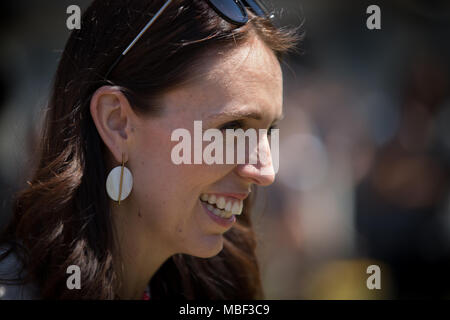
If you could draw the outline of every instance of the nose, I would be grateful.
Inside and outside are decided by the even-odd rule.
[[[241,177],[247,180],[252,183],[263,186],[268,186],[272,184],[275,180],[275,174],[270,174],[266,173],[262,174],[260,169],[256,166],[251,164],[239,164],[241,165],[237,165],[236,170],[237,174]]]
[[[275,180],[275,171],[273,166],[273,162],[272,155],[268,141],[267,136],[261,137],[258,148],[253,152],[257,152],[257,157],[254,158],[257,159],[256,163],[252,163],[249,160],[251,157],[247,155],[246,159],[245,164],[238,164],[235,169],[237,175],[246,180],[252,183],[263,186],[268,186],[272,184]],[[255,156],[256,154],[252,155]]]

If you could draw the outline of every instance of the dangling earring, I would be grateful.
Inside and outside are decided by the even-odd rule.
[[[120,206],[120,201],[127,198],[131,192],[133,185],[133,178],[131,173],[129,169],[124,166],[124,155],[122,152],[122,165],[116,167],[112,169],[107,178],[106,183],[106,189],[109,197],[114,201],[118,201]]]

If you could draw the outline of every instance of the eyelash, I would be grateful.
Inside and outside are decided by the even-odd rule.
[[[228,129],[237,129],[242,128],[243,130],[243,124],[238,120],[234,120],[236,121],[231,121],[226,123],[220,127],[221,132],[222,131]]]
[[[238,129],[240,128],[244,130],[244,126],[242,122],[239,120],[235,120],[226,123],[219,128],[219,130],[223,131],[227,129]],[[271,135],[271,131],[275,129],[279,129],[277,125],[272,125],[268,130],[268,135]]]

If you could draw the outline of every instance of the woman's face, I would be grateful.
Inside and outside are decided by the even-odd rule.
[[[199,71],[200,76],[184,85],[165,94],[162,98],[163,115],[156,117],[137,117],[132,120],[132,129],[127,140],[127,166],[133,174],[134,184],[130,195],[120,206],[128,206],[139,215],[141,232],[145,232],[147,240],[157,243],[170,253],[184,253],[201,257],[210,257],[219,253],[223,245],[223,234],[230,228],[234,218],[219,218],[202,203],[201,198],[225,209],[239,213],[242,208],[242,201],[248,196],[252,183],[268,187],[274,180],[274,174],[261,173],[264,166],[260,163],[254,164],[204,164],[174,164],[171,157],[173,148],[181,142],[170,140],[174,130],[182,128],[190,131],[193,147],[194,133],[194,121],[202,121],[203,131],[213,128],[269,129],[282,114],[282,75],[279,63],[272,51],[265,46],[259,38],[255,37],[245,45],[225,53],[216,50]],[[267,135],[264,144],[268,151]],[[211,142],[203,142],[204,149]],[[192,150],[192,161],[195,154]]]

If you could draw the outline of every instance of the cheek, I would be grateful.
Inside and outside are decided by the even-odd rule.
[[[170,141],[170,133],[159,134],[150,132],[141,138],[135,148],[129,164],[134,178],[133,195],[134,199],[149,223],[160,226],[164,219],[164,228],[180,229],[180,225],[187,225],[189,216],[198,210],[198,199],[201,193],[214,190],[215,185],[230,173],[233,167],[229,165],[183,164],[177,165],[173,163],[171,158],[172,148],[179,143]]]
[[[179,196],[181,192],[202,192],[208,185],[216,182],[229,173],[233,167],[229,165],[185,164],[176,165],[172,160],[172,151],[179,143],[179,141],[170,141],[171,132],[168,130],[161,132],[147,132],[137,141],[139,142],[136,146],[132,164],[137,177],[136,183],[150,191],[155,191],[151,189],[158,189],[162,192],[168,192],[172,195]],[[204,142],[203,151],[210,142]],[[194,155],[191,149],[191,162],[193,162]]]
[[[191,208],[195,205],[195,201],[200,191],[199,187],[202,183],[202,176],[198,173],[203,172],[198,167],[191,165],[182,165],[178,166],[172,163],[170,157],[170,147],[166,142],[165,144],[155,145],[152,151],[152,147],[143,148],[141,153],[137,155],[133,164],[132,170],[134,181],[133,191],[134,199],[139,207],[154,219],[158,219],[162,216],[169,221],[178,214],[182,209]]]

